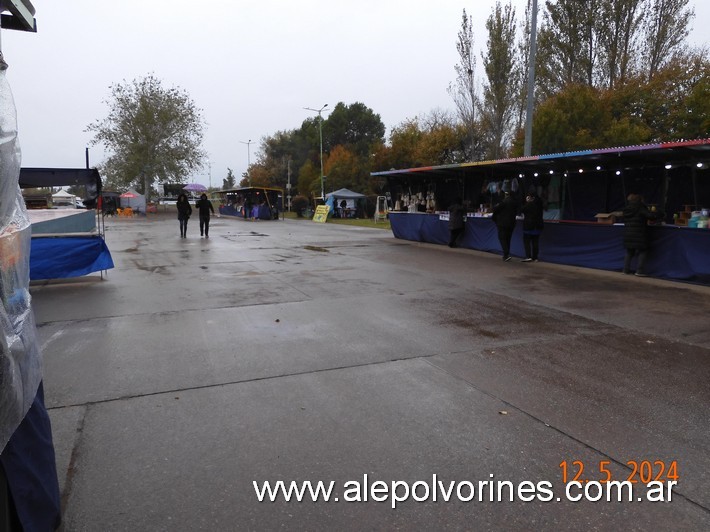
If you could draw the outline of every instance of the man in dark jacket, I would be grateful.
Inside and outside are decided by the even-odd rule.
[[[636,276],[645,276],[644,267],[647,257],[650,237],[648,227],[648,220],[654,220],[660,216],[658,213],[652,213],[644,203],[640,195],[632,193],[627,198],[627,204],[623,211],[624,223],[624,230],[623,241],[626,251],[623,269],[623,274],[629,274],[630,270],[631,262],[634,256],[638,254]]]
[[[214,214],[214,209],[212,203],[208,200],[207,195],[203,193],[200,198],[196,203],[196,207],[198,211],[199,215],[200,234],[206,238],[209,238],[209,231],[210,213]]]
[[[538,262],[539,246],[539,239],[544,226],[543,217],[543,206],[542,201],[537,195],[534,190],[530,190],[527,195],[525,203],[521,209],[524,218],[523,223],[523,241],[526,257],[522,262]]]
[[[458,246],[460,239],[463,234],[465,226],[464,225],[464,208],[460,199],[458,197],[449,208],[449,224],[450,236],[449,247],[453,248]]]
[[[498,236],[503,252],[503,260],[507,262],[511,260],[510,251],[510,246],[513,232],[516,224],[517,206],[512,196],[506,191],[503,200],[494,207],[493,211],[492,220],[496,224],[498,231]]]

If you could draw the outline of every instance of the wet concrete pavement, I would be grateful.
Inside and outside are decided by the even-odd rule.
[[[396,240],[389,231],[299,221],[249,222],[228,218],[214,219],[209,240],[201,239],[193,221],[188,239],[180,239],[176,219],[161,214],[149,218],[107,219],[106,238],[116,265],[103,280],[99,275],[32,285],[32,296],[44,357],[45,393],[52,420],[63,501],[65,530],[410,530],[651,529],[701,530],[710,528],[710,288],[548,264],[503,263],[496,255]],[[583,462],[583,479],[601,479],[600,461],[606,461],[615,481],[633,474],[629,461],[650,461],[655,476],[663,466],[677,460],[679,481],[670,504],[637,501],[622,503],[565,501],[561,462]],[[474,501],[441,500],[393,502],[345,502],[347,481],[366,482],[414,482],[474,483]],[[268,481],[333,481],[338,502],[259,502],[252,483]],[[554,486],[552,501],[478,501],[479,480],[549,482]]]

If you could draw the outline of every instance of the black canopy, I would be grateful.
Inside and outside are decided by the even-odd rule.
[[[66,186],[85,186],[85,196],[82,198],[85,205],[89,208],[95,208],[97,199],[101,192],[101,178],[97,169],[91,169],[51,168],[20,168],[19,184],[21,188],[61,187]]]
[[[58,187],[62,186],[85,185],[93,185],[100,191],[101,179],[98,170],[94,169],[49,168],[21,168],[20,172],[19,183],[21,188]]]

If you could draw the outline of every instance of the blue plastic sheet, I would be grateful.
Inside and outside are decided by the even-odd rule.
[[[613,271],[622,271],[625,252],[623,245],[623,225],[607,225],[591,223],[565,223],[547,222],[540,238],[540,259],[547,262]],[[650,276],[673,280],[678,280],[710,285],[710,230],[679,227],[666,225],[650,227],[651,239],[650,251],[645,270]],[[408,240],[445,245],[448,241],[448,222],[435,215],[419,213],[394,213],[388,214],[394,237]],[[495,225],[490,218],[467,218],[464,235],[459,247],[502,254]],[[522,238],[522,221],[516,224],[511,245],[512,256],[524,257]]]
[[[112,257],[104,240],[101,236],[73,236],[68,237],[33,238],[31,243],[30,266],[30,280],[36,280],[65,278],[82,276],[95,272],[114,268]]]

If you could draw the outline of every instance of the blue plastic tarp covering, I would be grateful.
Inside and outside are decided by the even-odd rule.
[[[221,215],[238,217],[243,218],[244,216],[244,207],[237,209],[232,205],[220,205],[218,209]],[[252,213],[255,217],[261,220],[272,220],[272,210],[267,204],[262,206],[253,206],[256,210]]]
[[[95,272],[114,268],[112,257],[104,240],[101,236],[82,236],[73,237],[33,238],[31,242],[30,265],[30,280],[66,278],[82,276]]]
[[[623,225],[607,225],[591,223],[546,223],[540,238],[540,260],[547,262],[612,271],[621,271],[625,253],[623,246]],[[646,273],[654,277],[710,285],[710,230],[686,228],[666,225],[650,227],[651,243],[649,256],[645,267]],[[401,239],[445,245],[448,241],[448,222],[435,215],[419,213],[390,213],[389,218],[394,236]],[[496,227],[490,218],[469,218],[465,224],[465,231],[459,247],[502,254]],[[517,222],[511,245],[511,255],[524,258],[522,238],[522,221]]]

